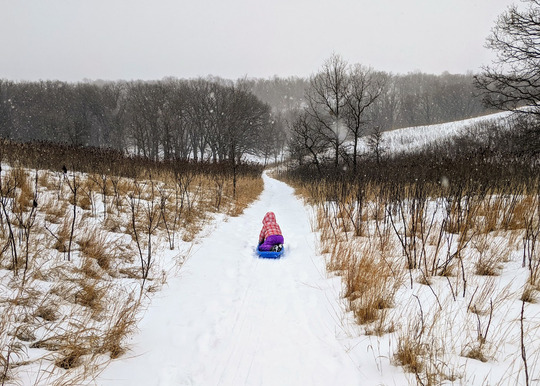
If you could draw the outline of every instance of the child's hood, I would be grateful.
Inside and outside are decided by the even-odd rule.
[[[276,218],[274,213],[272,212],[267,212],[263,219],[262,223],[265,225],[276,223]]]

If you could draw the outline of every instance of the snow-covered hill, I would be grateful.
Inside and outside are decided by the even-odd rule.
[[[444,140],[459,135],[465,128],[481,122],[504,122],[510,116],[511,112],[502,112],[484,116],[458,121],[432,125],[412,127],[394,130],[383,133],[383,137],[384,146],[391,152],[398,152],[416,150],[421,148],[434,142]],[[365,147],[363,150],[367,150]]]

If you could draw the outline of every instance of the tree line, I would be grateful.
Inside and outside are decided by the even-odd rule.
[[[381,126],[382,130],[388,130],[406,127],[441,123],[459,120],[486,114],[491,111],[482,104],[482,99],[474,86],[474,74],[451,74],[446,72],[439,75],[416,72],[405,74],[394,74],[370,69],[385,81],[385,86],[382,91],[381,96],[374,104],[374,115],[378,116],[375,124]],[[273,110],[282,112],[301,109],[307,105],[306,94],[311,87],[311,79],[318,76],[319,71],[310,78],[288,77],[290,78],[250,79],[246,80],[249,88],[258,98],[271,106]]]
[[[17,141],[51,141],[84,146],[109,147],[154,159],[187,159],[220,161],[249,154],[256,154],[269,160],[282,152],[289,134],[285,127],[285,121],[307,105],[314,76],[309,79],[299,78],[244,79],[235,82],[219,78],[180,79],[168,78],[158,81],[132,81],[67,83],[59,81],[17,82],[0,79],[0,136]],[[404,76],[372,71],[385,82],[379,96],[371,108],[370,123],[383,131],[401,127],[430,124],[456,120],[484,114],[486,110],[477,96],[473,93],[472,74],[463,75],[411,73]]]
[[[40,141],[50,141],[80,146],[107,147],[155,160],[201,160],[218,162],[232,160],[236,162],[246,155],[276,156],[286,144],[280,117],[273,113],[269,105],[261,101],[250,92],[242,81],[233,82],[220,79],[203,79],[183,80],[171,78],[153,82],[135,81],[69,83],[57,81],[21,82],[0,80],[0,136],[17,142]]]

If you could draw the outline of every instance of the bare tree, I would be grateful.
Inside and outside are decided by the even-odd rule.
[[[540,0],[523,0],[529,6],[525,9],[519,9],[514,5],[509,7],[507,11],[500,15],[487,41],[487,47],[497,53],[497,60],[490,66],[484,67],[483,73],[475,78],[477,87],[482,91],[485,105],[498,109],[509,110],[525,106],[534,106],[523,111],[540,116],[540,107],[538,103],[540,99]]]
[[[377,164],[379,164],[386,150],[383,143],[384,141],[382,136],[382,132],[379,126],[375,126],[367,137],[366,140],[367,145],[374,156]]]
[[[312,162],[316,167],[319,175],[322,173],[321,168],[321,163],[320,158],[322,153],[328,149],[329,144],[318,125],[319,122],[310,115],[305,112],[301,112],[297,116],[289,125],[289,128],[291,132],[291,138],[289,142],[289,150],[292,156],[297,157],[300,164],[303,162],[303,158],[307,156],[311,158]]]
[[[126,106],[126,82],[110,82],[101,87],[101,102],[103,105],[103,115],[97,117],[103,127],[105,146],[120,150],[124,150],[127,144],[125,136]]]
[[[12,111],[15,107],[11,98],[11,94],[13,87],[13,83],[9,81],[0,79],[0,136],[4,138],[10,138],[12,134],[13,128],[13,111]]]
[[[189,90],[186,82],[175,79],[169,79],[163,84],[165,96],[161,113],[162,137],[163,158],[166,160],[173,159],[179,159],[184,160],[188,159],[191,148],[189,139],[188,100]]]
[[[164,91],[162,85],[158,84],[143,82],[134,82],[129,85],[127,96],[128,100],[131,134],[138,153],[153,160],[157,160],[159,156],[159,148],[162,129],[162,125],[161,118],[164,101]]]
[[[186,111],[188,122],[187,122],[190,146],[193,154],[193,158],[196,162],[199,158],[203,161],[205,152],[207,146],[211,147],[214,157],[214,161],[217,161],[217,156],[215,150],[215,146],[211,143],[209,138],[212,127],[212,120],[213,114],[217,114],[217,107],[213,105],[217,90],[220,86],[211,83],[204,79],[200,78],[189,82],[188,93],[188,102],[186,107]]]
[[[347,68],[348,64],[338,55],[334,54],[324,63],[321,70],[314,76],[310,80],[310,86],[306,94],[306,99],[308,105],[306,111],[311,115],[318,125],[324,128],[323,132],[334,149],[334,165],[337,167],[339,163],[339,156],[341,147],[346,138],[347,133],[347,129],[343,121],[347,99],[346,95],[348,86]]]
[[[229,105],[231,102],[230,94],[232,85],[227,85],[220,83],[211,83],[209,86],[211,91],[207,98],[207,107],[205,113],[205,118],[207,122],[207,143],[210,148],[214,162],[218,160],[222,161],[228,158],[228,146],[225,136],[226,128],[229,124],[229,118],[230,112]]]
[[[240,83],[228,89],[228,100],[223,129],[224,137],[228,150],[228,160],[232,163],[233,179],[233,195],[236,195],[237,166],[241,160],[243,155],[256,148],[257,144],[260,139],[260,133],[268,127],[270,112],[269,106],[259,101],[252,93],[248,92],[244,84]]]
[[[368,121],[368,110],[381,94],[385,84],[386,79],[380,74],[376,73],[371,69],[358,64],[351,68],[349,77],[347,93],[345,95],[345,120],[347,128],[353,139],[353,170],[356,175],[357,169],[357,164],[358,142],[363,133],[365,125]]]
[[[284,120],[281,114],[270,114],[270,120],[266,129],[262,131],[258,139],[254,153],[254,154],[264,156],[264,165],[266,165],[273,156],[275,162],[277,162],[279,154],[282,154],[287,139],[285,131],[285,125]]]
[[[381,131],[385,131],[396,127],[399,119],[399,110],[401,107],[401,101],[400,99],[398,77],[394,75],[384,73],[380,73],[385,80],[385,86],[383,89],[381,94],[373,104],[370,109],[370,120],[372,125],[380,127]]]

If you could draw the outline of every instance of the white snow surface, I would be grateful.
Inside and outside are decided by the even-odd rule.
[[[264,175],[265,188],[260,198],[239,217],[227,218],[201,241],[175,277],[169,279],[167,287],[156,295],[139,325],[139,330],[130,343],[130,352],[111,363],[95,382],[100,385],[361,385],[369,378],[369,384],[407,384],[407,379],[399,368],[388,365],[381,374],[371,356],[370,365],[363,367],[361,357],[365,357],[370,338],[360,334],[340,297],[341,281],[340,277],[327,277],[324,258],[317,253],[316,236],[311,229],[309,208],[300,201],[289,186]],[[262,259],[256,257],[254,250],[264,214],[273,210],[285,236],[286,251],[282,259]]]
[[[505,111],[474,118],[438,124],[410,127],[389,131],[383,133],[383,143],[386,148],[394,153],[418,150],[423,148],[428,145],[455,137],[463,135],[463,130],[468,127],[483,123],[494,122],[505,123],[507,119],[511,118],[512,112]],[[367,147],[362,150],[367,151]]]

